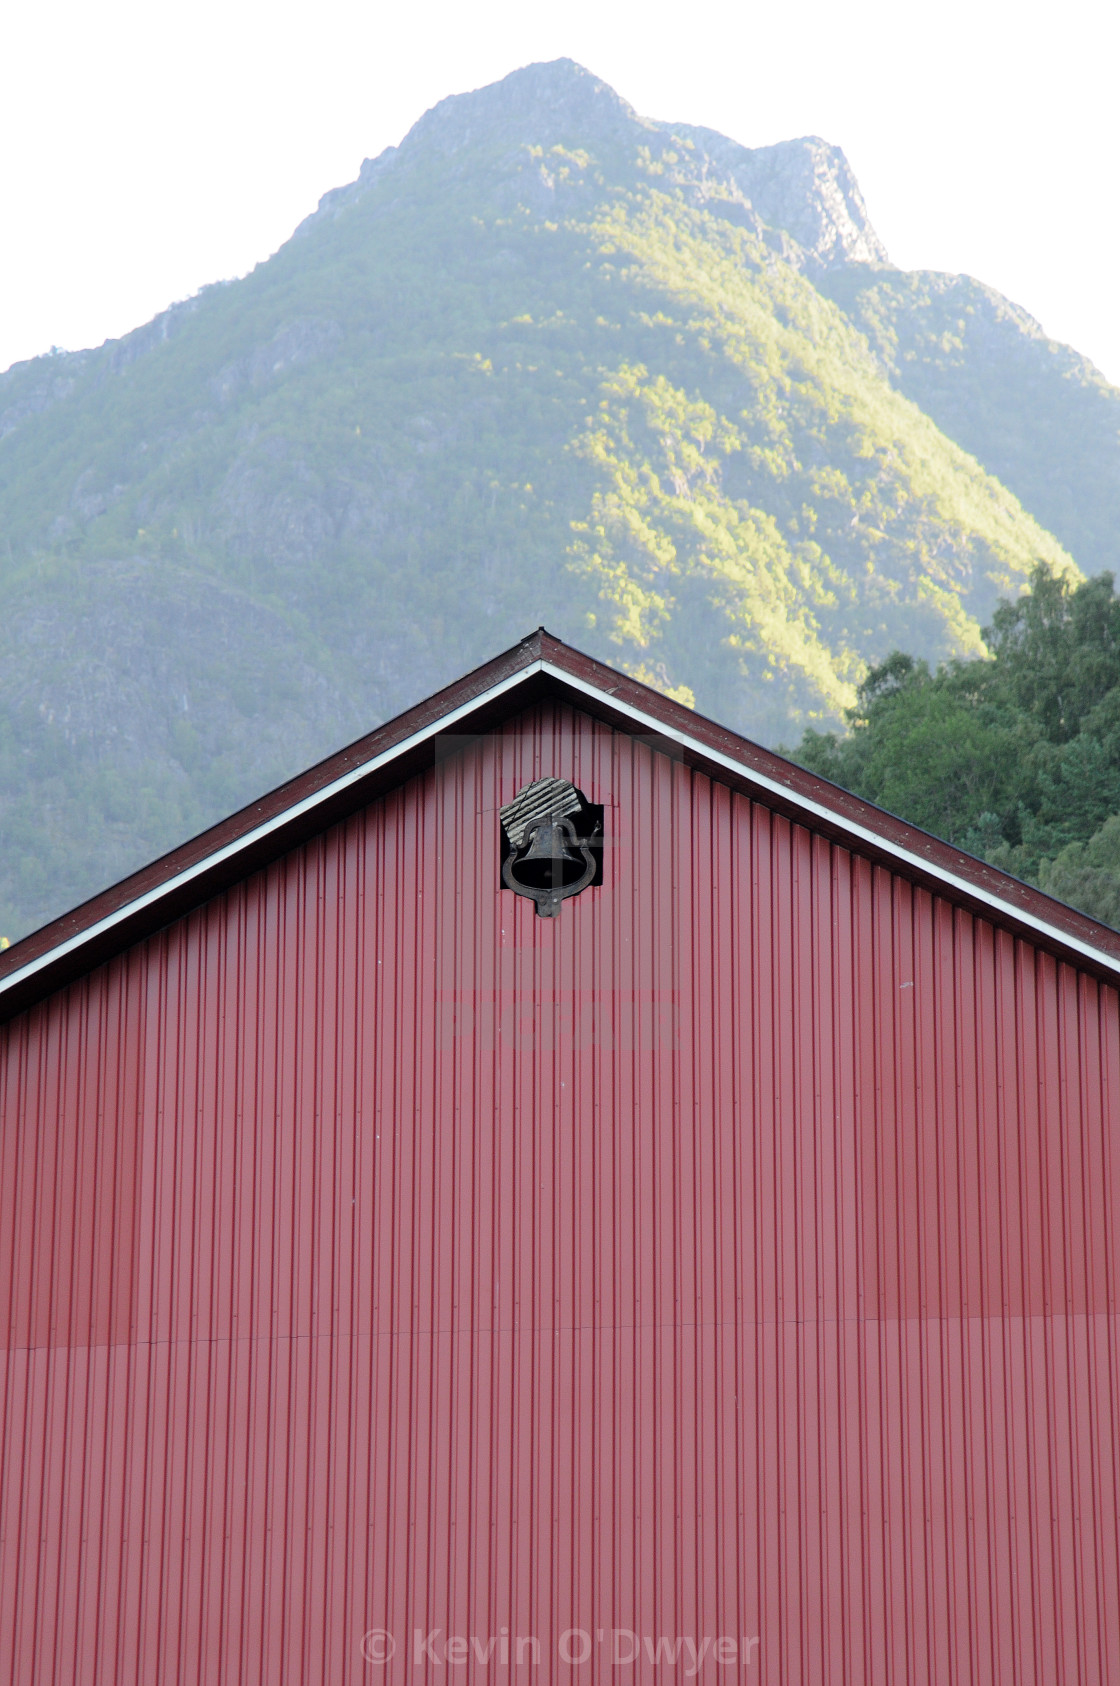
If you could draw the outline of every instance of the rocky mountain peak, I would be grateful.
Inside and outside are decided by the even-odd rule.
[[[677,126],[673,132],[687,136],[739,190],[765,225],[788,233],[809,257],[811,267],[831,268],[848,263],[889,263],[887,252],[871,223],[858,183],[842,149],[814,135],[750,149],[711,130]]]
[[[610,86],[571,59],[564,58],[524,66],[494,84],[443,99],[416,122],[402,143],[402,152],[423,147],[451,155],[475,144],[532,143],[545,147],[578,140],[585,144],[622,139],[638,128],[650,128]]]
[[[363,164],[360,183],[367,184],[387,168],[426,153],[448,161],[480,149],[512,156],[527,145],[546,149],[562,144],[591,150],[620,147],[635,154],[639,147],[661,153],[685,143],[689,156],[678,160],[680,170],[700,184],[721,180],[753,222],[781,232],[796,242],[803,266],[818,271],[853,262],[888,263],[887,252],[872,226],[858,185],[842,149],[814,135],[753,150],[710,129],[644,119],[608,85],[579,64],[567,58],[527,65],[489,86],[442,100],[419,119],[400,145]],[[348,202],[352,190],[342,189],[324,199],[324,206]]]

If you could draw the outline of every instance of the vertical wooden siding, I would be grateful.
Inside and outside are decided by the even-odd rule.
[[[412,1631],[539,1637],[540,1667],[452,1666],[452,1679],[681,1679],[682,1667],[556,1662],[563,1630],[760,1638],[749,1667],[702,1665],[707,1680],[1047,1686],[1120,1682],[1120,1017],[1116,992],[634,741],[568,711],[541,710],[476,745],[22,1017],[0,1036],[0,1683],[416,1682],[449,1669],[412,1663]],[[549,921],[497,886],[496,807],[539,774],[569,775],[608,811],[607,881]],[[400,1648],[387,1668],[370,1668],[358,1646],[370,1628],[389,1629]]]

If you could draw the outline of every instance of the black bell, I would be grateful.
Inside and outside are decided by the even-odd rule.
[[[601,847],[601,816],[586,824],[592,814],[579,791],[568,780],[545,777],[525,787],[500,811],[507,848],[500,871],[503,886],[534,901],[539,916],[554,917],[559,914],[563,900],[580,892],[596,879]]]
[[[573,826],[564,819],[548,816],[534,830],[529,848],[514,861],[514,876],[517,884],[534,889],[552,890],[571,886],[586,874],[586,862],[582,855],[576,852],[576,842]]]

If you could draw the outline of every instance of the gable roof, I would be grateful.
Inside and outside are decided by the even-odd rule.
[[[1120,983],[1120,932],[1113,930],[570,647],[541,629],[506,652],[17,943],[0,956],[0,1020],[8,1017],[153,932],[435,762],[437,736],[451,730],[465,735],[490,729],[535,702],[564,701],[619,729],[660,739],[672,754],[777,811],[1109,982]]]

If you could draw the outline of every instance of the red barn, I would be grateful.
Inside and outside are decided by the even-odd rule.
[[[1120,1682],[1120,937],[563,646],[543,633],[5,954],[0,994],[0,1681],[4,1685],[658,1681],[1045,1686]]]

